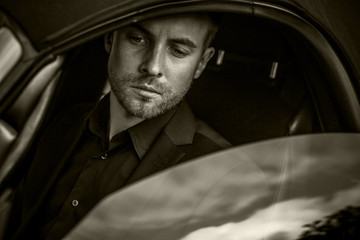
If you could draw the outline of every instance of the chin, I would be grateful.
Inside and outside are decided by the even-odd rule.
[[[125,101],[123,105],[124,107],[128,112],[132,116],[144,119],[150,119],[158,116],[162,114],[168,110],[163,108],[161,103],[155,103],[152,101],[148,99],[140,99],[142,100],[130,101]]]

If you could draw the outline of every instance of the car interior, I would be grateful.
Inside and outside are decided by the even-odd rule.
[[[195,80],[191,89],[186,97],[196,116],[205,121],[228,140],[234,146],[261,140],[284,136],[311,133],[349,131],[344,122],[332,97],[332,90],[327,82],[319,61],[305,41],[287,26],[264,19],[230,13],[225,13],[222,18],[219,31],[214,41],[216,53],[201,77]],[[2,147],[0,151],[1,166],[0,181],[6,178],[15,185],[14,176],[20,176],[30,163],[29,159],[41,134],[49,123],[68,106],[88,102],[96,103],[103,94],[106,83],[106,62],[107,56],[103,43],[103,37],[99,37],[73,49],[58,57],[39,72],[25,88],[17,99],[2,115],[0,121],[0,143]]]

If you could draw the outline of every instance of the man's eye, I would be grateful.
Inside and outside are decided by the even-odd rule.
[[[142,38],[144,37],[138,36],[129,36],[130,41],[134,44],[139,45],[145,45],[147,44],[146,39]]]
[[[171,53],[176,57],[179,58],[183,58],[187,56],[189,54],[188,51],[185,50],[180,48],[174,47],[175,48],[170,48]]]

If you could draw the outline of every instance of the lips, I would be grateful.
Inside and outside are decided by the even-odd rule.
[[[134,85],[136,86],[131,86],[136,94],[142,97],[147,98],[155,98],[162,94],[161,92],[154,88],[150,86],[142,85]]]
[[[150,92],[155,93],[161,95],[161,92],[152,87],[144,85],[140,85],[138,86],[131,86],[134,88]]]

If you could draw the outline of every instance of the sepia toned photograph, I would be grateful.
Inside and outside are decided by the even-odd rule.
[[[0,0],[0,240],[42,239],[49,240],[294,240],[360,240],[360,2],[356,0],[59,0]]]

